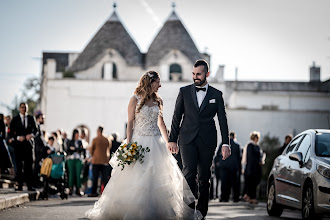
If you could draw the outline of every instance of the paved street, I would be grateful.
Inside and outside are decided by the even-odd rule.
[[[71,197],[67,200],[62,200],[58,198],[51,198],[47,201],[40,200],[28,203],[15,207],[0,211],[0,220],[16,220],[18,219],[31,220],[47,219],[52,220],[59,219],[63,220],[84,219],[84,212],[88,209],[92,207],[96,199],[84,197],[83,198],[75,197]],[[261,203],[256,206],[248,205],[242,202],[238,203],[220,203],[216,201],[211,201],[210,206],[209,213],[206,219],[210,220],[221,219],[242,219],[246,220],[273,219],[301,219],[299,211],[295,211],[289,210],[284,212],[281,218],[268,217],[266,210],[265,204]]]

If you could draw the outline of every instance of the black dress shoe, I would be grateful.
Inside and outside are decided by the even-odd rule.
[[[88,197],[98,197],[98,194],[96,193],[94,194],[89,194]]]

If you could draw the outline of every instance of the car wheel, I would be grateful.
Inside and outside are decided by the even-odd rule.
[[[303,192],[302,203],[302,219],[322,219],[322,216],[316,214],[314,208],[314,204],[313,189],[312,184],[308,183],[304,188]]]
[[[269,187],[267,199],[267,211],[270,216],[277,216],[277,217],[281,216],[281,215],[283,211],[283,207],[279,204],[277,204],[276,199],[275,186],[274,181],[271,181]]]

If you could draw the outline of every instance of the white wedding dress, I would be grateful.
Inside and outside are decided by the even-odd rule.
[[[136,142],[144,147],[149,147],[150,151],[145,154],[144,162],[142,164],[138,161],[130,165],[126,165],[123,171],[119,166],[115,156],[109,161],[113,168],[112,176],[99,199],[95,204],[93,209],[88,210],[84,215],[88,218],[98,220],[107,220],[111,219],[126,220],[150,220],[189,219],[202,219],[201,213],[190,208],[188,204],[194,202],[195,198],[190,189],[175,159],[167,149],[164,141],[157,126],[158,116],[160,112],[158,105],[150,106],[143,105],[139,113],[136,113],[135,117],[132,141]],[[138,98],[138,106],[141,99]]]

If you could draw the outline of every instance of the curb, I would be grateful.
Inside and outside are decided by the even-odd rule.
[[[4,194],[0,194],[0,210],[1,210],[15,206],[32,201],[38,200],[40,193],[39,191],[33,191],[35,192],[30,191],[32,192],[20,193],[14,193]]]

